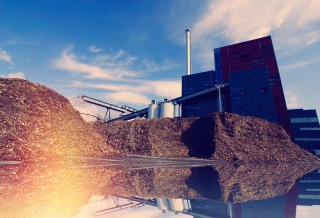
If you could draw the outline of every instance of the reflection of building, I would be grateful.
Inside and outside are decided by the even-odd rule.
[[[320,180],[320,174],[319,170],[317,170],[313,172],[306,175],[298,180],[298,195],[297,204],[300,205],[304,205],[308,206],[315,205],[320,205],[320,186],[319,188]]]
[[[190,200],[191,209],[186,213],[193,214],[195,218],[208,217],[231,218],[283,218],[290,217],[294,218],[296,216],[287,216],[284,206],[285,202],[285,195],[281,195],[270,199],[255,201],[251,201],[239,204],[226,203],[218,201],[212,200]]]
[[[233,214],[232,204],[227,204],[222,202],[211,200],[190,200],[190,202],[192,206],[192,211],[195,213],[203,215],[209,217],[217,217],[221,218],[234,217]],[[194,218],[199,218],[202,216],[194,216]]]
[[[259,218],[284,218],[285,216],[284,203],[285,199],[284,195],[281,195],[270,199],[258,201],[252,201],[244,203],[241,204],[241,217],[246,218]]]
[[[294,110],[288,110],[291,123],[291,127],[292,137],[295,143],[306,150],[316,155],[320,156],[320,128],[319,121],[317,115],[316,110],[312,110],[294,109]],[[320,174],[318,170],[313,172],[306,175],[300,179],[298,183],[298,194],[297,205],[320,205],[320,190],[319,186],[320,182]]]
[[[180,199],[162,198],[156,198],[156,203],[157,201],[158,208],[164,212],[169,211],[178,212],[182,212],[186,211],[190,209],[190,204],[189,200]]]

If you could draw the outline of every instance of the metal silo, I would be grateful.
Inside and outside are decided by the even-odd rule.
[[[162,212],[168,211],[170,209],[169,207],[169,203],[167,198],[156,198],[156,201],[159,209],[163,211]]]
[[[169,199],[168,202],[169,200],[169,205],[171,210],[173,211],[180,212],[184,210],[185,209],[183,200],[181,199]]]
[[[174,118],[174,104],[171,102],[167,101],[167,99],[165,99],[164,102],[160,103],[160,117],[163,118]]]
[[[149,103],[148,110],[148,118],[159,118],[159,106],[153,99],[150,105]]]

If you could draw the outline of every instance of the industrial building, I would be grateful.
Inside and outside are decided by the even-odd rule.
[[[288,111],[291,124],[291,130],[293,138],[293,141],[301,147],[310,152],[316,155],[320,156],[320,129],[319,120],[317,116],[316,110],[293,109]]]
[[[200,116],[219,111],[223,111],[263,118],[267,120],[281,124],[286,131],[290,134],[290,124],[279,72],[271,38],[270,36],[265,37],[219,48],[214,49],[216,69],[209,71],[191,74],[190,51],[188,40],[190,40],[190,31],[186,30],[187,46],[187,70],[186,75],[182,76],[182,96],[177,98],[160,102],[152,102],[149,107],[120,117],[112,120],[129,120],[138,117],[156,118],[159,117],[187,117]]]
[[[281,81],[271,37],[267,36],[262,38],[214,49],[215,65],[215,71],[211,71],[182,76],[182,95],[184,96],[221,84],[229,84],[221,90],[221,104],[223,111],[252,116],[259,117],[281,124],[288,133],[290,132],[290,125]],[[218,92],[215,92],[198,98],[187,101],[182,104],[182,117],[199,116],[221,110],[219,108]]]
[[[186,70],[186,75],[182,76],[182,96],[174,99],[158,102],[152,101],[148,108],[132,112],[111,120],[109,122],[117,120],[129,120],[138,117],[154,118],[165,117],[196,117],[219,111],[231,112],[242,115],[260,117],[272,122],[277,122],[284,128],[297,144],[315,154],[320,155],[320,127],[315,111],[295,110],[287,110],[283,89],[272,41],[270,36],[265,37],[214,49],[214,56],[215,70],[191,74],[191,66],[190,31],[186,29],[186,57],[187,61]],[[178,210],[168,203],[171,199],[157,199],[159,209],[192,214],[196,217],[210,217],[213,213],[218,217],[254,217],[264,211],[265,216],[258,217],[292,218],[296,217],[296,204],[307,205],[314,203],[311,199],[316,197],[318,205],[320,198],[312,193],[320,190],[310,186],[312,180],[319,182],[320,174],[316,173],[312,177],[300,181],[299,187],[295,186],[287,193],[272,199],[236,204],[219,202],[212,200],[194,200],[174,199],[176,205],[180,205]],[[310,197],[305,197],[310,193]],[[309,185],[300,185],[303,183]]]

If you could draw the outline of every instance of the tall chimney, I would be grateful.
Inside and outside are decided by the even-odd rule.
[[[186,68],[186,73],[187,75],[191,75],[191,33],[189,29],[187,29],[185,30],[186,36],[186,65],[187,63]]]

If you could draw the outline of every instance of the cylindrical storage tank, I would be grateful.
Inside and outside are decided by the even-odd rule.
[[[159,118],[159,106],[154,100],[150,103],[152,104],[149,104],[148,109],[148,118]]]
[[[190,210],[191,208],[190,201],[188,200],[183,200],[184,208],[186,210]]]
[[[169,210],[169,203],[167,198],[156,198],[156,203],[157,201],[158,208],[164,212]]]
[[[180,104],[174,104],[174,117],[181,117],[181,112],[180,114],[181,110]]]
[[[174,104],[171,102],[165,101],[161,103],[160,104],[160,117],[163,118],[165,117],[170,118],[174,118]]]
[[[168,202],[169,200],[169,205],[171,210],[174,211],[180,212],[184,210],[184,204],[182,199],[169,199]]]

